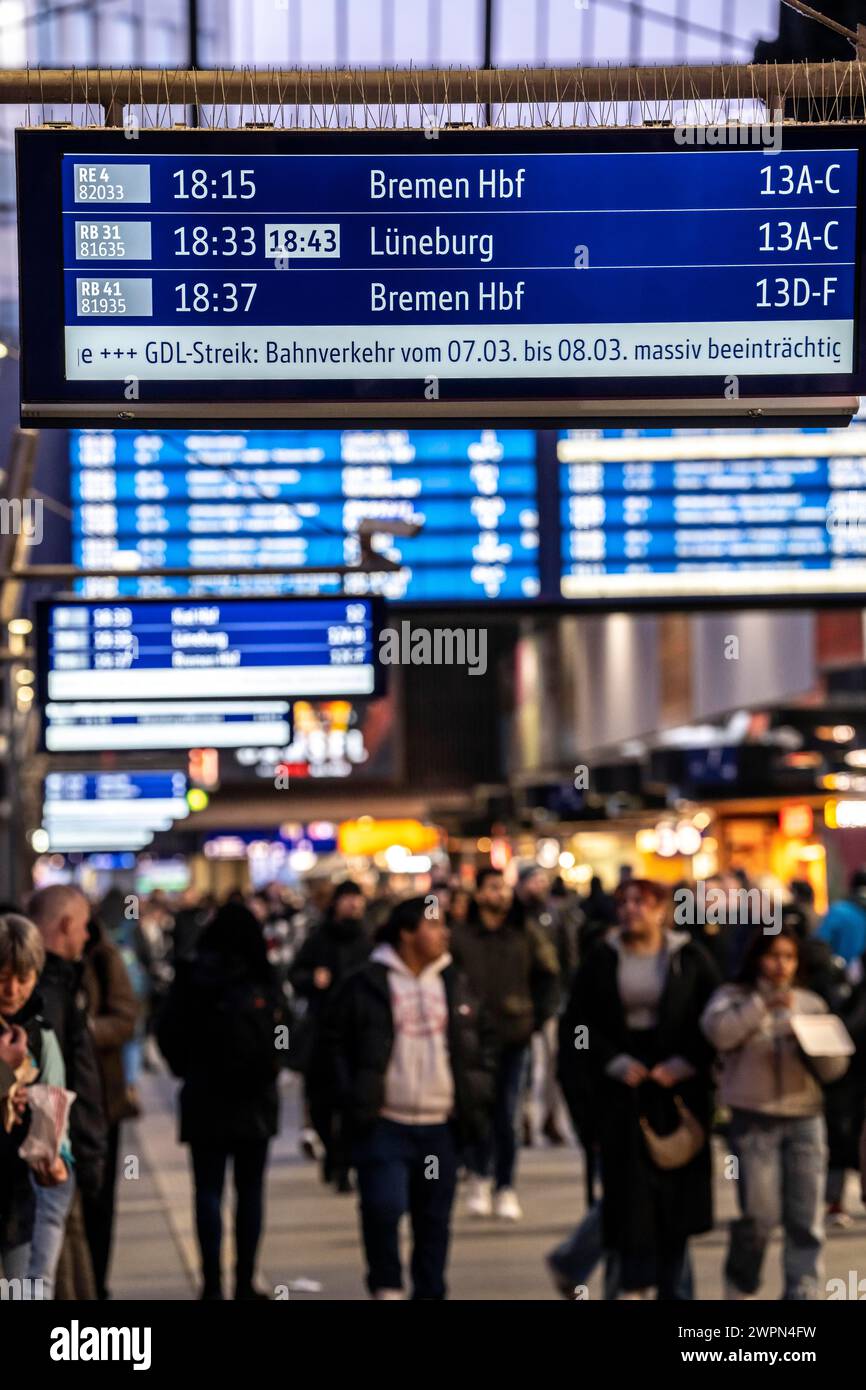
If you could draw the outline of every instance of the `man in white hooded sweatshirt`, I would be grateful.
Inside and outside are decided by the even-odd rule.
[[[447,950],[448,929],[434,901],[416,897],[398,905],[378,936],[379,943],[368,962],[344,982],[326,1016],[323,1034],[331,1056],[338,1107],[349,1133],[358,1178],[368,1289],[376,1299],[405,1299],[399,1248],[399,1223],[405,1212],[410,1214],[414,1240],[411,1270],[414,1299],[442,1299],[446,1296],[445,1273],[460,1145],[483,1134],[489,1123],[496,1055],[495,1035],[456,973]]]

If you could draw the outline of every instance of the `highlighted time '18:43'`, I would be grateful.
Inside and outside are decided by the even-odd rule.
[[[183,282],[175,286],[177,313],[247,312],[252,304],[257,288],[257,282],[226,282],[211,284],[201,282],[190,284]]]

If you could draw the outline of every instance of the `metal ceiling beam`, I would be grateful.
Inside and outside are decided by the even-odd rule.
[[[300,69],[241,68],[212,70],[122,69],[25,69],[0,71],[0,104],[103,106],[115,112],[125,105],[193,105],[223,109],[229,106],[393,106],[538,104],[547,106],[613,102],[679,103],[692,100],[760,101],[773,110],[787,100],[846,101],[866,96],[866,61],[836,61],[822,64],[797,63],[757,65],[536,67],[483,70],[478,68]]]

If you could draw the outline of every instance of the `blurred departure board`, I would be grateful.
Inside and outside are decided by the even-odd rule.
[[[560,494],[561,596],[567,600],[765,596],[770,600],[788,595],[820,596],[856,592],[866,586],[866,426],[856,424],[846,430],[734,431],[664,430],[577,430],[560,433],[557,448]]]
[[[530,430],[377,431],[144,432],[72,431],[73,562],[89,568],[129,567],[130,578],[86,580],[82,590],[90,597],[265,593],[383,595],[390,600],[452,602],[532,599],[539,593],[535,434]],[[225,568],[245,566],[333,566],[357,564],[360,556],[359,524],[380,519],[383,529],[373,537],[373,548],[398,565],[397,570],[350,574],[344,580],[337,574],[290,576],[226,576]],[[189,579],[147,577],[149,567],[197,567],[203,574]],[[416,536],[394,536],[387,531],[393,521],[419,524]]]

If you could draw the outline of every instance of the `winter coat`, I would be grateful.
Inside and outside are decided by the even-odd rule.
[[[103,1098],[108,1126],[115,1124],[129,1112],[122,1056],[123,1045],[134,1036],[139,1007],[129,976],[118,948],[110,939],[102,926],[94,922],[91,926],[91,938],[85,951],[82,981],[87,1000],[92,1040],[95,1048],[103,1086]]]
[[[277,1075],[286,1053],[280,1047],[277,1029],[286,1022],[284,1004],[273,979],[254,979],[244,961],[204,951],[191,961],[178,962],[177,972],[157,1028],[157,1041],[173,1073],[183,1080],[180,1096],[180,1141],[230,1147],[233,1142],[269,1139],[278,1131]]]
[[[678,1095],[709,1135],[711,1112],[711,1049],[700,1028],[701,1012],[720,979],[715,966],[702,949],[682,933],[667,933],[667,964],[654,1027],[637,1032],[628,1027],[618,984],[619,954],[614,941],[599,941],[578,970],[560,1028],[559,1076],[570,1105],[579,1104],[599,1142],[604,1191],[603,1220],[605,1247],[633,1257],[653,1258],[660,1249],[712,1228],[710,1139],[689,1163],[675,1170],[661,1170],[651,1162],[640,1123],[642,1115],[658,1135],[671,1133],[679,1122],[673,1098]],[[609,1073],[610,1064],[624,1055],[635,1056],[649,1068],[676,1057],[692,1071],[669,1090],[649,1081],[634,1089]]]
[[[322,1021],[322,1046],[331,1068],[336,1106],[350,1135],[357,1136],[374,1123],[384,1107],[386,1076],[394,1044],[394,1024],[387,965],[381,961],[370,962],[347,978],[329,1005]],[[453,965],[448,965],[440,974],[446,993],[448,1015],[447,1028],[448,1051],[454,1084],[455,1107],[454,1118],[462,1143],[483,1137],[488,1128],[494,1092],[497,1045],[496,1034],[484,1012]]]
[[[310,1013],[314,1017],[320,1014],[328,999],[347,975],[365,962],[370,954],[371,942],[364,921],[338,921],[328,916],[308,936],[294,960],[288,974],[289,981],[296,994],[308,1000]],[[319,989],[314,982],[315,971],[321,968],[329,969],[332,980],[326,989]]]
[[[70,1114],[70,1137],[78,1186],[88,1195],[98,1192],[101,1184],[107,1144],[107,1122],[103,1099],[103,1086],[86,1010],[86,997],[82,986],[83,964],[67,961],[49,951],[38,984],[45,1020],[57,1035],[66,1069],[66,1086],[78,1096]]]
[[[340,922],[327,915],[307,936],[288,972],[288,980],[295,994],[306,1003],[306,1011],[293,1021],[290,1065],[304,1073],[307,1098],[316,1100],[317,1108],[331,1103],[332,1078],[326,1056],[320,1046],[320,1023],[323,1012],[344,979],[368,960],[372,945],[365,923],[352,920]],[[325,967],[331,974],[330,984],[323,990],[314,983],[315,971]]]
[[[790,1026],[791,1013],[771,1010],[759,988],[742,985],[725,985],[711,997],[701,1019],[702,1030],[723,1058],[720,1092],[721,1102],[730,1107],[778,1117],[804,1117],[817,1115],[823,1111],[822,1083],[839,1079],[849,1067],[847,1057],[809,1058],[807,1063]],[[830,1012],[823,1000],[809,990],[794,989],[792,1013],[813,1016]]]
[[[520,914],[511,916],[498,929],[490,930],[483,925],[476,910],[471,910],[466,922],[456,925],[452,932],[450,949],[456,968],[467,976],[471,989],[491,1018],[501,1045],[523,1045],[556,1012],[559,987],[559,968],[555,950],[545,934]]]

